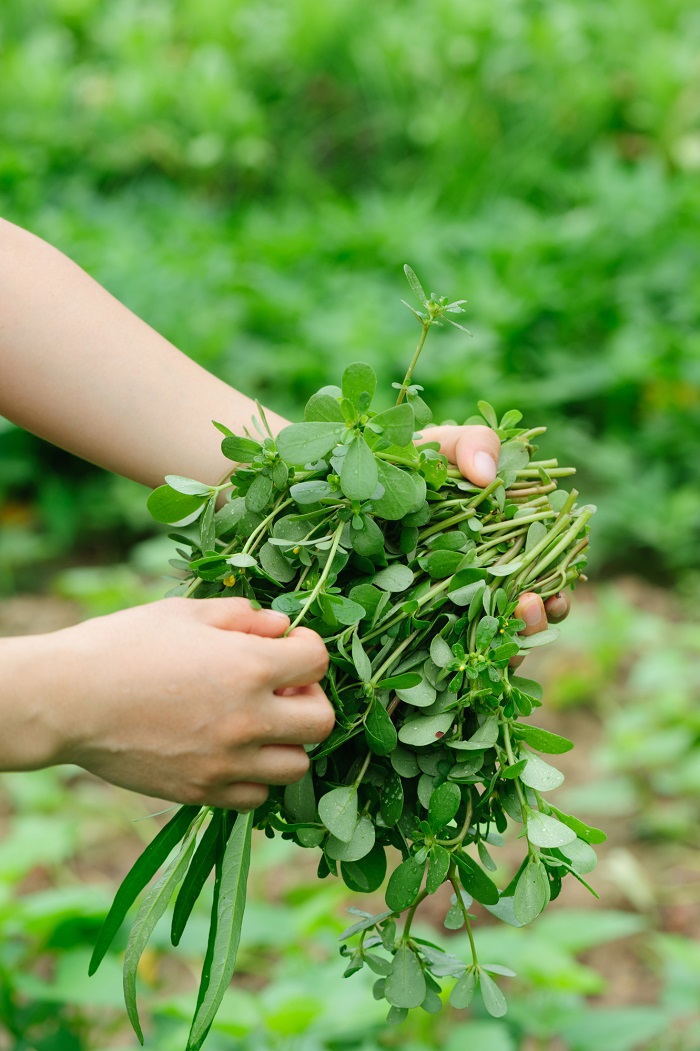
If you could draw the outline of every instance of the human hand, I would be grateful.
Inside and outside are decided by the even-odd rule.
[[[423,436],[440,443],[441,451],[451,463],[455,464],[469,481],[483,488],[492,483],[496,477],[500,448],[500,440],[494,430],[484,425],[445,425],[426,429]],[[531,635],[546,629],[549,623],[560,623],[569,614],[570,603],[569,597],[562,593],[550,597],[544,602],[535,592],[525,592],[521,596],[514,615],[525,622],[524,635]],[[510,663],[516,668],[524,658],[516,657]]]
[[[46,717],[53,719],[60,744],[52,761],[74,763],[117,785],[159,798],[246,811],[262,804],[268,795],[268,785],[294,783],[310,765],[303,745],[324,740],[334,725],[334,711],[318,684],[327,670],[327,652],[318,634],[301,627],[282,637],[290,622],[286,616],[269,610],[254,610],[247,600],[238,598],[199,600],[172,598],[91,620],[67,630],[43,637],[59,674],[69,661],[73,669],[60,698],[51,697]]]

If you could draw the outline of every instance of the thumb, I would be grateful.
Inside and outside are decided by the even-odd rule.
[[[255,609],[247,599],[235,597],[192,600],[202,611],[203,619],[210,625],[220,629],[241,632],[271,638],[281,637],[289,627],[290,621],[287,615],[271,609]]]

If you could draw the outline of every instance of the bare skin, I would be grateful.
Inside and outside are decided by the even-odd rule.
[[[320,636],[301,627],[283,639],[289,620],[270,611],[253,611],[245,600],[229,599],[208,602],[174,599],[134,608],[51,634],[0,640],[3,675],[0,696],[0,770],[25,770],[72,762],[113,783],[158,798],[245,810],[259,806],[271,784],[289,784],[301,777],[309,765],[302,744],[321,741],[332,731],[333,709],[318,684],[326,673],[327,655]],[[204,370],[123,306],[62,253],[12,224],[0,219],[0,413],[26,429],[96,464],[154,487],[170,472],[215,484],[230,468],[210,422],[218,418],[240,432],[256,411],[253,401]],[[430,430],[450,460],[475,484],[486,486],[495,475],[500,442],[486,427],[443,427]],[[538,595],[523,595],[518,610],[529,634],[566,615],[569,601],[555,596],[544,607]],[[269,411],[271,428],[280,430],[288,421]]]

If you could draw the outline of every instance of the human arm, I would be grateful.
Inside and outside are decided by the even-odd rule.
[[[76,764],[115,784],[158,798],[244,810],[260,805],[267,796],[267,785],[292,783],[309,768],[303,744],[323,741],[335,723],[333,711],[318,683],[326,672],[328,658],[320,636],[302,627],[283,637],[290,619],[270,610],[254,610],[245,599],[231,598],[208,602],[177,598],[137,607],[48,634],[0,640],[0,660],[3,670],[0,692],[0,771],[31,770],[62,763]]]

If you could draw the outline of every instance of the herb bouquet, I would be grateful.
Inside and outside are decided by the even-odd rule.
[[[324,637],[331,663],[323,685],[336,710],[337,724],[327,741],[310,749],[311,769],[300,782],[271,790],[267,803],[248,815],[185,804],[168,822],[125,877],[99,936],[89,970],[97,968],[133,901],[163,865],[165,869],[141,901],[126,948],[124,987],[127,1012],[141,1041],[135,991],[137,965],[149,937],[176,892],[171,939],[176,946],[208,876],[215,872],[211,928],[187,1051],[200,1049],[233,974],[244,908],[253,827],[320,852],[318,877],[339,876],[354,893],[376,892],[386,880],[386,909],[375,916],[353,909],[360,918],[340,936],[347,976],[367,965],[376,975],[375,996],[389,1001],[388,1021],[401,1021],[410,1008],[441,1009],[441,980],[448,979],[450,1005],[465,1009],[478,989],[489,1013],[502,1016],[507,1004],[493,975],[513,975],[506,967],[480,963],[472,933],[471,901],[476,900],[498,919],[517,927],[531,922],[558,894],[567,873],[583,882],[597,861],[593,848],[605,835],[555,807],[546,796],[564,777],[538,754],[567,752],[572,742],[524,721],[541,703],[541,686],[509,669],[510,658],[556,638],[556,628],[525,638],[513,613],[524,590],[549,597],[582,577],[592,506],[577,506],[577,492],[559,490],[557,481],[574,471],[536,457],[535,440],[546,428],[520,428],[521,413],[511,409],[499,421],[490,405],[480,401],[477,422],[494,428],[502,443],[497,479],[482,491],[463,478],[426,435],[413,441],[432,416],[411,376],[430,328],[463,312],[462,303],[426,295],[412,270],[404,268],[419,303],[420,341],[392,408],[372,409],[377,377],[367,363],[350,364],[339,387],[324,387],[308,400],[303,421],[272,436],[260,409],[259,438],[237,436],[221,424],[223,452],[238,465],[220,487],[172,476],[148,500],[156,520],[196,528],[176,536],[186,577],[173,593],[205,598],[239,595],[289,614],[293,625],[306,624]],[[444,926],[467,931],[473,957],[465,962],[412,932],[416,908],[447,881],[453,891]],[[499,845],[510,821],[521,831],[523,860],[507,886],[499,889],[491,850]],[[221,491],[230,489],[230,500],[215,510]]]

